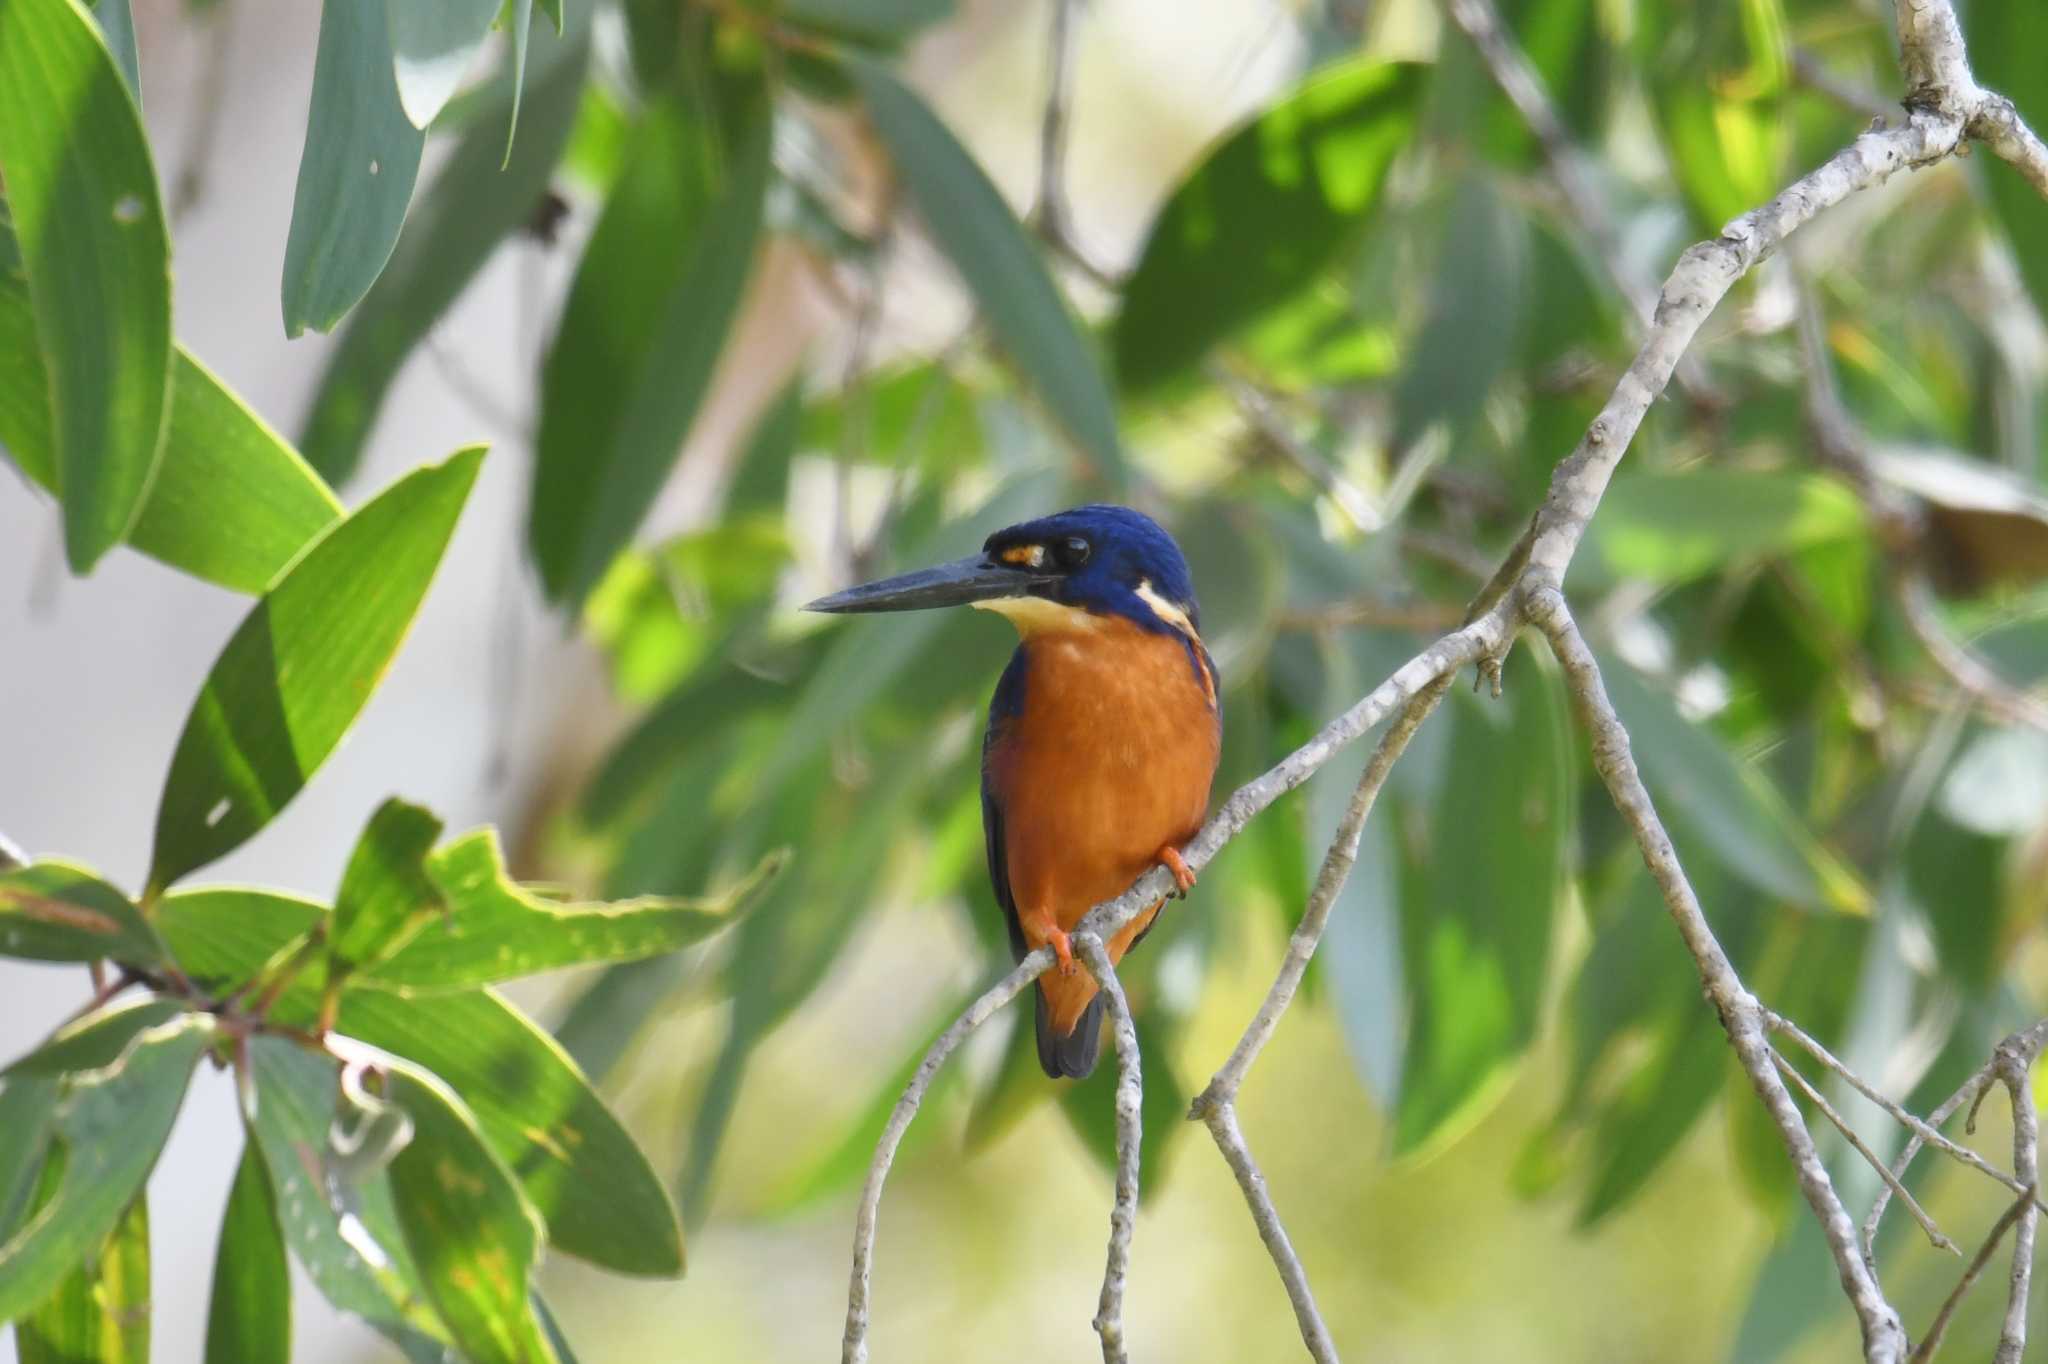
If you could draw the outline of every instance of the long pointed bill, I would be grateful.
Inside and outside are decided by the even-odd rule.
[[[855,613],[912,610],[960,605],[980,601],[1026,595],[1033,584],[1043,579],[1022,569],[990,563],[976,556],[859,586],[809,602],[803,610],[832,613]]]

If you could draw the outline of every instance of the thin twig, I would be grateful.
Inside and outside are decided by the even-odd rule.
[[[1925,1337],[1910,1358],[1910,1364],[1927,1364],[1939,1349],[1956,1309],[1980,1276],[2006,1233],[2029,1209],[2034,1200],[2034,1189],[2028,1185],[1997,1220],[1938,1312]],[[2004,1359],[2001,1346],[2000,1360]]]
[[[1123,1332],[1122,1305],[1139,1190],[1142,1129],[1142,1082],[1140,1048],[1127,998],[1099,937],[1081,934],[1071,942],[1107,1000],[1118,1065],[1118,1079],[1115,1095],[1116,1156],[1115,1190],[1104,1278],[1093,1326],[1100,1339],[1105,1364],[1129,1364]]]
[[[1304,476],[1337,507],[1358,531],[1369,534],[1382,529],[1387,520],[1372,498],[1329,460],[1298,437],[1286,416],[1264,390],[1218,361],[1207,366],[1209,377],[1226,392],[1269,449]]]
[[[1113,290],[1121,284],[1115,273],[1097,262],[1078,240],[1071,204],[1066,191],[1065,171],[1072,105],[1075,46],[1075,12],[1081,0],[1050,0],[1047,89],[1040,125],[1040,172],[1036,202],[1029,217],[1043,242],[1100,288]]]
[[[2008,1090],[2012,1111],[2015,1172],[2026,1183],[2028,1194],[2020,1201],[2010,1270],[2008,1302],[1992,1364],[2021,1364],[2025,1351],[2031,1271],[2038,1218],[2037,1201],[2031,1192],[2038,1186],[2038,1120],[2032,1094],[2031,1070],[2042,1045],[2037,1035],[2025,1034],[2002,1043],[1994,1055],[1993,1070]]]

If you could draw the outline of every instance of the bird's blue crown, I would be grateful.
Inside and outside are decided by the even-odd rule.
[[[1164,632],[1177,630],[1170,613],[1184,614],[1190,628],[1199,629],[1198,607],[1189,567],[1178,545],[1159,523],[1131,508],[1108,504],[1090,504],[1011,526],[990,535],[983,548],[988,560],[1042,571],[1045,580],[1032,593],[1072,607],[1125,617],[1147,629]]]

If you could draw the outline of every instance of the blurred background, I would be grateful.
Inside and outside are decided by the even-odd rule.
[[[366,816],[392,793],[504,831],[518,873],[613,896],[716,887],[783,845],[794,865],[742,927],[698,952],[521,989],[672,1179],[690,1234],[680,1282],[625,1281],[557,1258],[543,1283],[583,1361],[830,1358],[842,1327],[854,1198],[883,1115],[929,1039],[1007,959],[984,874],[975,780],[981,710],[1012,639],[983,615],[825,625],[792,609],[818,592],[970,547],[999,525],[1106,494],[1155,512],[1188,550],[1227,694],[1222,794],[1270,765],[1458,617],[1627,363],[1643,300],[1682,248],[1837,149],[1898,96],[1888,6],[1865,0],[1517,0],[1502,9],[1585,159],[1569,191],[1462,31],[1429,0],[1126,0],[792,4],[919,90],[1042,241],[1049,267],[1114,376],[1121,463],[1075,419],[1086,406],[1016,342],[948,233],[931,177],[798,42],[781,52],[766,226],[701,406],[623,553],[536,570],[535,468],[574,469],[614,393],[564,359],[605,329],[603,263],[633,288],[632,241],[584,253],[656,133],[666,50],[777,48],[770,7],[600,5],[557,40],[537,27],[532,82],[586,60],[554,114],[532,84],[519,136],[562,151],[516,188],[458,180],[476,116],[459,97],[429,140],[412,218],[385,279],[335,336],[285,340],[276,304],[319,25],[310,6],[136,3],[144,107],[174,223],[179,338],[303,449],[350,503],[471,439],[494,448],[409,644],[342,750],[274,825],[208,875],[327,895]],[[1639,438],[1568,584],[1710,916],[1757,993],[1923,1112],[2042,1007],[2048,891],[2048,513],[2042,301],[2048,299],[2048,208],[1984,156],[1898,179],[1831,212],[1730,295]],[[1578,743],[1547,661],[1521,650],[1501,702],[1457,694],[1396,773],[1309,982],[1245,1089],[1241,1115],[1340,1347],[1356,1359],[1838,1359],[1854,1329],[1779,1151]],[[1087,1359],[1109,1215],[1110,1081],[1047,1083],[1004,1017],[950,1066],[899,1160],[882,1208],[873,1348],[882,1360]],[[1146,1051],[1146,1157],[1126,1324],[1142,1359],[1295,1358],[1293,1315],[1226,1168],[1182,1113],[1256,1008],[1365,752],[1361,747],[1232,842],[1127,971]],[[131,554],[67,578],[53,502],[0,478],[0,833],[139,883],[163,770],[192,696],[246,602]],[[198,1359],[217,1217],[239,1145],[223,1076],[206,1070],[152,1182],[159,1360]],[[2048,122],[2048,19],[1982,0],[1967,15],[1980,77]],[[23,1052],[86,996],[84,973],[0,961],[0,1055]],[[1895,1213],[1882,1246],[1887,1291],[1924,1325],[1958,1269]],[[1923,1156],[1915,1187],[1953,1238],[1972,1248],[2007,1200],[1994,1184]],[[299,1283],[299,1358],[383,1359],[389,1348]],[[2002,1295],[1968,1305],[1950,1348],[1988,1350]],[[443,259],[429,230],[469,214],[503,225]],[[1876,1180],[1817,1128],[1859,1213]],[[1899,1136],[1868,1103],[1833,1096],[1881,1152]],[[2002,1162],[2010,1127],[1994,1099],[1972,1142]]]

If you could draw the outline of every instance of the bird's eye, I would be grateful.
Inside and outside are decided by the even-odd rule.
[[[1070,536],[1056,542],[1054,548],[1055,558],[1062,567],[1070,570],[1086,563],[1093,549],[1088,540],[1079,536]]]

